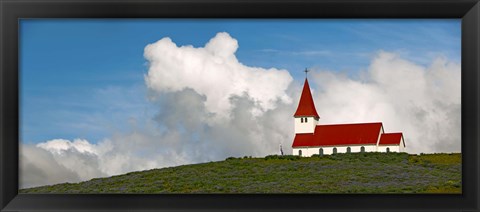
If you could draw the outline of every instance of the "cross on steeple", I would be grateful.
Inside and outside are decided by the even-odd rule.
[[[307,79],[307,74],[309,71],[306,67],[304,71],[306,73],[306,77]]]

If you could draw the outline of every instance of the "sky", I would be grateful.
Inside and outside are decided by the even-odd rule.
[[[305,77],[304,68],[310,68],[308,76],[321,124],[382,121],[387,132],[403,131],[408,152],[412,154],[438,152],[460,152],[460,99],[461,19],[345,20],[322,20],[162,19],[22,19],[20,25],[20,188],[64,182],[75,182],[140,170],[220,160],[233,156],[263,156],[278,153],[280,143],[286,152],[290,152],[293,139],[293,116]]]

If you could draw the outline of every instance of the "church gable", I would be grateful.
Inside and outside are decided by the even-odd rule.
[[[400,133],[386,133],[382,134],[380,140],[379,145],[399,145],[401,144],[405,146],[403,139],[403,135],[400,131]]]

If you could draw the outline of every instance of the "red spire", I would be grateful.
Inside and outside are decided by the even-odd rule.
[[[307,78],[305,81],[303,89],[299,103],[298,107],[294,115],[294,117],[303,116],[312,116],[318,119],[320,117],[319,116],[315,108],[314,102],[311,93]]]

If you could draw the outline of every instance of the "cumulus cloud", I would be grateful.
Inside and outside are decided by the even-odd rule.
[[[91,144],[87,141],[83,139],[75,139],[72,143],[68,140],[62,139],[55,139],[46,142],[37,144],[37,147],[47,150],[53,153],[58,154],[60,155],[65,153],[65,151],[72,150],[79,151],[77,152],[84,153],[97,154],[97,151],[94,145]]]
[[[77,182],[81,180],[77,173],[58,163],[58,161],[53,157],[52,153],[46,150],[27,144],[23,144],[20,146],[19,169],[20,181],[19,183],[21,188],[39,186],[47,184],[53,184],[67,182]]]
[[[71,141],[63,139],[54,139],[36,145],[37,149],[31,149],[34,151],[39,151],[38,149],[48,151],[58,164],[77,174],[78,178],[82,180],[89,179],[95,177],[108,176],[100,169],[99,162],[100,162],[99,158],[100,154],[103,150],[102,146],[98,146],[92,144],[86,140],[78,139]]]
[[[218,117],[228,116],[232,106],[229,100],[230,96],[241,96],[246,93],[258,106],[254,112],[259,113],[263,111],[275,108],[278,99],[286,103],[290,103],[291,99],[285,92],[288,86],[293,80],[287,70],[279,70],[275,68],[266,69],[257,67],[250,67],[243,64],[238,61],[235,54],[239,46],[237,40],[231,37],[228,33],[222,32],[213,37],[203,48],[196,48],[192,46],[184,46],[178,47],[171,39],[167,37],[145,47],[144,55],[150,64],[148,73],[145,77],[146,84],[152,90],[160,93],[180,91],[186,88],[191,88],[196,92],[207,97],[205,103],[206,108],[210,112],[216,113]]]
[[[166,132],[176,132],[181,136],[170,144],[177,154],[185,154],[185,158],[190,161],[203,161],[223,159],[230,156],[243,156],[247,155],[258,156],[278,153],[279,144],[283,142],[283,146],[288,146],[289,142],[284,141],[293,139],[292,104],[283,104],[279,99],[276,108],[265,112],[259,116],[250,112],[254,108],[258,106],[252,98],[245,94],[241,96],[233,96],[228,100],[233,106],[230,113],[230,119],[223,120],[222,122],[213,122],[209,124],[208,119],[212,118],[212,114],[207,111],[205,98],[191,89],[187,89],[170,94],[166,101],[159,103],[163,110],[155,117],[155,121],[161,126],[167,126]],[[187,100],[194,101],[200,104],[194,107],[195,104],[181,104]]]
[[[287,71],[273,68],[267,69],[247,66],[239,62],[235,55],[239,43],[226,33],[219,33],[203,47],[177,46],[170,38],[164,38],[145,47],[145,57],[149,63],[149,69],[145,77],[145,83],[152,98],[144,100],[158,109],[157,113],[147,120],[136,120],[131,129],[113,132],[110,137],[94,143],[81,139],[72,140],[55,139],[35,145],[21,145],[21,187],[25,187],[63,182],[76,182],[93,178],[121,174],[127,172],[187,164],[221,160],[231,156],[238,157],[247,155],[260,156],[279,153],[279,145],[282,144],[285,153],[290,153],[293,136],[293,114],[297,106],[303,81],[294,81]],[[321,124],[382,121],[387,132],[403,131],[407,142],[407,150],[411,153],[460,151],[460,66],[444,58],[437,58],[427,68],[402,58],[397,54],[380,51],[372,60],[370,66],[359,75],[349,75],[341,72],[316,69],[310,75],[310,81]]]
[[[430,152],[459,152],[461,145],[461,118],[460,65],[449,61],[444,58],[436,58],[429,67],[424,67],[402,58],[397,54],[380,51],[373,59],[368,69],[364,71],[360,77],[350,77],[345,74],[323,70],[318,70],[313,75],[314,84],[319,87],[314,94],[318,111],[321,117],[320,123],[376,122],[381,121],[388,132],[403,132],[406,140],[407,151],[411,153]]]

